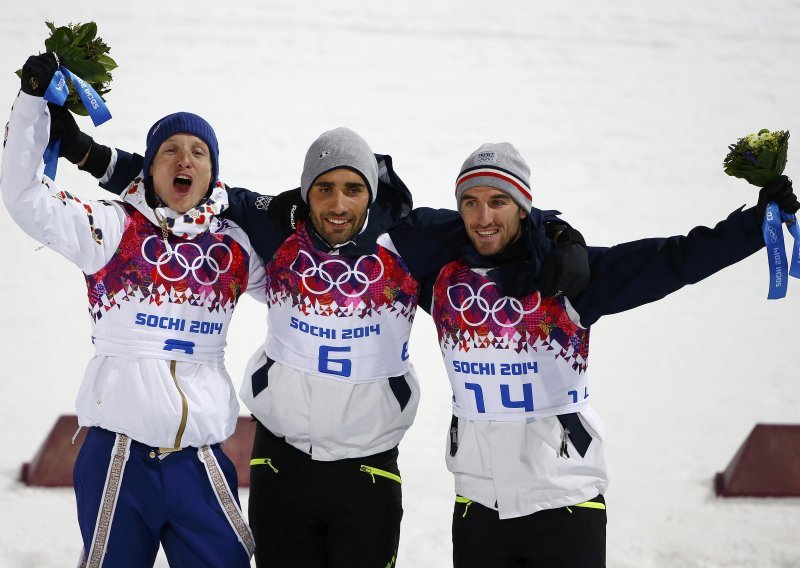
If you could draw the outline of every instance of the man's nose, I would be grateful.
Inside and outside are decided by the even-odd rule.
[[[343,213],[347,211],[346,205],[346,201],[345,196],[343,192],[338,190],[334,190],[330,202],[330,207],[333,212],[338,213]]]
[[[491,224],[492,220],[491,211],[487,204],[480,204],[477,213],[477,222],[482,225],[486,225]]]
[[[182,149],[178,150],[177,159],[179,165],[183,167],[189,167],[192,163],[192,156],[191,149],[187,148],[188,149]]]

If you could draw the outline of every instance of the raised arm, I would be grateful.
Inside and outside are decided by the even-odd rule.
[[[104,265],[116,249],[125,225],[126,215],[121,205],[108,202],[84,201],[66,191],[60,190],[52,180],[44,175],[43,155],[49,139],[50,118],[47,104],[42,97],[43,90],[23,89],[14,104],[9,122],[0,178],[3,200],[12,218],[30,236],[58,252],[77,265],[86,273],[93,273]],[[23,70],[23,86],[31,71],[27,63]],[[43,76],[37,82],[46,86],[50,78]]]

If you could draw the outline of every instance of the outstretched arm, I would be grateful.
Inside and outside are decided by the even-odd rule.
[[[749,256],[764,247],[757,208],[736,211],[712,228],[700,226],[693,229],[685,236],[645,239],[621,244],[608,248],[589,247],[591,278],[589,287],[583,294],[571,299],[583,326],[589,326],[605,315],[621,312],[658,300],[688,284],[693,284]]]

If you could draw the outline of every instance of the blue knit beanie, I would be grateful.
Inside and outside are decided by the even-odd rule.
[[[209,148],[212,167],[210,188],[216,183],[218,176],[218,162],[219,152],[217,139],[214,131],[210,124],[198,115],[185,112],[178,112],[164,117],[155,123],[148,132],[146,140],[146,147],[143,168],[143,176],[146,183],[151,183],[152,176],[150,170],[155,154],[163,142],[172,136],[180,133],[193,135],[203,140]]]

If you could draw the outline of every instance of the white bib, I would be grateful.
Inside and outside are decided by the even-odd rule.
[[[462,262],[453,262],[442,269],[435,284],[433,315],[439,336],[440,346],[454,395],[453,412],[456,416],[473,420],[524,420],[580,411],[588,404],[588,387],[586,371],[589,332],[579,327],[569,318],[563,297],[543,299],[538,292],[522,298],[502,297],[495,283],[475,272]]]
[[[130,217],[117,253],[107,266],[86,278],[93,326],[93,341],[98,354],[128,357],[168,359],[198,363],[221,363],[232,311],[240,295],[247,288],[249,257],[240,244],[228,235],[206,232],[189,241],[169,234],[165,243],[162,232],[130,205],[126,205]]]
[[[268,357],[293,368],[335,380],[355,383],[372,381],[405,374],[409,368],[408,341],[417,303],[418,284],[410,274],[399,256],[377,244],[374,253],[355,258],[324,253],[314,248],[304,227],[283,244],[268,267],[268,335],[264,350]]]

